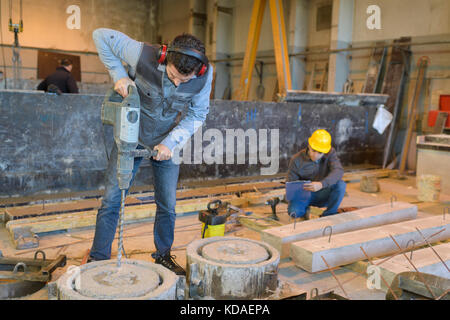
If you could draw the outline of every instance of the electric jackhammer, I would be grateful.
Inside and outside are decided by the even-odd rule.
[[[108,91],[102,104],[101,114],[102,124],[113,125],[113,132],[114,140],[118,150],[117,167],[117,177],[119,188],[121,191],[121,203],[119,219],[119,239],[117,261],[117,266],[121,267],[121,262],[123,247],[123,234],[124,212],[126,193],[130,186],[135,157],[141,157],[148,158],[157,156],[158,150],[137,149],[139,133],[140,107],[140,98],[135,86],[128,86],[128,96],[124,98],[112,89]]]

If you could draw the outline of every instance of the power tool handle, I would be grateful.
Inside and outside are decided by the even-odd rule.
[[[207,207],[208,211],[215,211],[219,208],[222,203],[223,202],[219,199],[212,201],[208,203]],[[212,205],[216,205],[215,208],[211,208]]]
[[[108,101],[113,102],[122,103],[124,99],[126,99],[126,96],[125,98],[116,91],[115,91],[112,87],[108,93],[108,97],[109,95]],[[133,87],[135,86],[129,85],[128,88],[128,96],[130,96],[136,88]]]
[[[152,150],[150,151],[149,149],[150,153],[150,157],[156,157],[158,154],[158,150]]]
[[[119,153],[120,154],[125,154],[132,157],[141,157],[145,158],[156,157],[158,154],[158,150],[144,149],[135,149],[135,150]]]

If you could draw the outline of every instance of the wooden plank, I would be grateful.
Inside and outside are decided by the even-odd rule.
[[[26,229],[36,234],[40,233],[47,232],[85,227],[94,226],[96,221],[97,210],[90,211],[39,217],[9,221],[6,225],[7,229],[14,238],[15,231]],[[200,199],[182,200],[177,202],[176,209],[177,214],[181,215],[188,212],[193,212],[207,209],[207,204],[212,200],[218,199],[226,201],[235,206],[245,206],[260,205],[264,204],[267,199],[284,196],[284,189],[276,190],[263,194],[255,192],[250,195],[240,197],[234,196],[229,196],[217,197],[206,199]],[[125,207],[125,221],[127,222],[145,219],[154,218],[156,211],[156,204],[149,204],[145,205]]]
[[[281,259],[289,256],[291,243],[298,241],[322,237],[326,227],[331,226],[331,230],[332,235],[368,228],[417,218],[417,206],[402,202],[395,202],[391,205],[390,203],[343,213],[302,222],[294,224],[290,224],[279,227],[267,229],[261,232],[261,240],[270,244],[280,252]],[[325,234],[329,235],[331,231],[327,229]]]
[[[442,134],[444,131],[448,115],[448,113],[446,112],[439,112],[434,127],[432,127],[431,134]]]
[[[195,188],[217,186],[221,186],[239,183],[253,183],[263,181],[265,182],[276,179],[284,179],[287,173],[279,173],[274,175],[266,175],[250,176],[226,178],[209,180],[194,180],[182,181],[178,183],[178,189],[189,188]],[[19,197],[0,197],[0,205],[23,204],[28,204],[26,203],[46,200],[79,198],[90,197],[100,197],[104,195],[104,190],[91,190],[87,191],[48,194],[41,194]],[[153,191],[153,185],[145,185],[141,186],[132,186],[130,189],[130,194],[136,194],[134,193]]]
[[[326,80],[328,77],[328,61],[325,65],[322,75],[320,83],[319,91],[325,91],[325,86]]]
[[[404,174],[406,169],[406,162],[411,141],[411,137],[414,129],[415,129],[417,117],[418,101],[421,94],[421,90],[429,60],[429,57],[421,57],[419,60],[419,70],[416,82],[416,86],[411,104],[408,110],[408,116],[407,131],[404,140],[399,168],[400,174]]]
[[[421,235],[417,232],[416,227],[420,229],[423,235],[427,238],[434,234],[428,241],[432,243],[450,238],[450,220],[443,220],[441,216],[438,216],[397,223],[378,227],[344,233],[332,236],[330,243],[327,236],[316,239],[295,242],[291,244],[290,256],[298,267],[310,272],[317,272],[329,269],[323,260],[323,257],[331,268],[341,266],[367,259],[360,248],[361,246],[370,258],[376,257],[380,257],[397,253],[399,249],[389,235],[392,235],[401,248],[406,248],[409,241],[413,240],[416,248],[423,242]]]
[[[59,213],[67,213],[94,209],[98,209],[101,205],[101,199],[86,199],[84,200],[68,201],[55,203],[41,204],[5,208],[6,216],[6,221],[24,218],[40,216]],[[244,184],[229,185],[213,187],[182,190],[177,190],[177,199],[183,199],[197,197],[209,197],[215,195],[228,194],[253,191],[257,190],[262,191],[269,189],[280,188],[284,188],[284,185],[277,181],[271,182],[260,182]],[[153,195],[153,191],[152,193],[137,194],[126,197],[126,206],[141,204],[144,202],[139,199]]]
[[[306,90],[311,91],[315,90],[314,89],[313,84],[314,86],[314,81],[316,69],[316,63],[313,63],[313,65],[311,73],[309,80],[308,85]]]
[[[40,216],[59,213],[66,213],[96,209],[100,207],[101,203],[101,199],[84,199],[80,200],[66,201],[61,202],[29,205],[5,208],[5,217],[6,221]],[[197,197],[206,197],[227,194],[248,192],[257,190],[262,191],[278,188],[285,188],[279,179],[274,181],[250,182],[215,186],[180,190],[177,191],[177,199],[183,199]],[[384,178],[395,174],[397,170],[381,169],[377,170],[361,170],[353,172],[344,172],[343,180],[347,182],[353,182],[360,181],[363,176],[374,176],[378,178]],[[126,206],[141,204],[146,201],[139,200],[146,197],[152,196],[154,192],[146,192],[148,193],[134,194],[129,195],[126,200]],[[284,178],[286,174],[280,174],[278,178]]]
[[[385,58],[387,51],[387,47],[377,47],[373,48],[366,77],[365,82],[363,86],[362,93],[376,93],[380,80],[380,76],[383,66]],[[379,46],[384,44],[384,42],[377,42],[375,46]]]
[[[342,180],[346,182],[357,182],[361,180],[364,176],[368,177],[385,178],[389,177],[393,175],[396,175],[398,171],[397,170],[385,169],[381,169],[377,170],[364,170],[357,172],[348,172],[344,173]]]
[[[383,160],[383,168],[385,168],[390,160],[390,156],[392,147],[392,142],[395,136],[396,126],[401,104],[404,88],[408,75],[407,71],[409,70],[411,52],[409,51],[410,47],[408,44],[412,38],[404,37],[394,41],[394,43],[398,45],[391,48],[391,55],[384,79],[381,93],[390,95],[385,105],[386,109],[393,114],[393,118],[388,130],[388,136],[384,151]]]

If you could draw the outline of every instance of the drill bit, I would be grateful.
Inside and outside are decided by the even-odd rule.
[[[123,233],[124,215],[124,211],[126,194],[126,190],[124,188],[121,193],[121,206],[119,216],[119,233],[118,246],[117,263],[117,267],[120,268],[121,266],[121,262],[123,246]]]

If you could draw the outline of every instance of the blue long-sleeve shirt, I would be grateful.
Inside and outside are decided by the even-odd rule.
[[[103,28],[93,31],[93,39],[98,51],[99,57],[107,69],[114,83],[123,78],[128,77],[128,73],[124,67],[123,62],[128,66],[130,75],[134,75],[144,43],[132,39],[119,31]],[[204,122],[209,111],[212,76],[213,72],[209,72],[207,80],[205,85],[199,93],[194,96],[185,116],[179,123],[164,139],[161,143],[166,146],[172,151],[177,146],[181,148]],[[171,96],[175,91],[177,87],[173,84],[167,76],[165,65],[159,65],[158,69],[163,73],[163,94],[165,98]],[[210,64],[209,68],[213,68]]]

